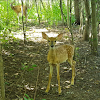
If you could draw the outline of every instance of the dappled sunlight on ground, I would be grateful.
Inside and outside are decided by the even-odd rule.
[[[45,28],[41,29],[35,28],[36,27],[31,27],[29,31],[26,31],[26,35],[27,39],[32,40],[30,41],[38,42],[42,40],[42,34],[41,33],[43,32],[48,33],[46,34],[50,37],[56,37],[58,34],[55,32],[49,32],[49,30]],[[24,36],[22,31],[18,32],[19,33],[15,32],[11,32],[15,35],[12,35],[16,38],[18,38],[24,40]]]

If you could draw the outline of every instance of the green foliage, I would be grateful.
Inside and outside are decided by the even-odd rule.
[[[47,2],[43,2],[44,8],[41,3],[40,5],[40,2],[38,2],[38,11],[40,18],[40,20],[44,22],[48,25],[50,26],[53,25],[58,25],[62,23],[61,14],[59,3],[59,1],[56,1],[52,2],[52,3],[51,5],[49,0],[47,4]],[[0,31],[4,29],[5,28],[9,29],[13,29],[13,27],[15,31],[15,28],[18,28],[18,21],[17,14],[11,9],[10,4],[12,1],[13,0],[8,0],[8,4],[7,4],[7,1],[3,0],[1,1],[0,2],[0,9],[1,13],[0,14]],[[28,22],[34,23],[30,25],[37,25],[38,21],[38,16],[36,8],[36,4],[34,2],[33,5],[29,8],[28,6],[28,13],[27,11],[29,21],[28,19]],[[62,3],[63,12],[67,20],[67,7],[64,1]],[[74,15],[73,13],[72,15],[72,22],[73,24],[75,20]],[[20,22],[22,22],[21,19],[22,19],[21,16],[20,17]],[[17,2],[16,5],[18,4]],[[8,7],[6,6],[8,5]],[[18,14],[20,15],[22,14]],[[65,19],[64,20],[65,22]]]
[[[46,24],[51,26],[54,25],[58,25],[62,23],[61,14],[60,6],[59,5],[59,1],[56,1],[51,4],[49,2],[49,0],[47,4],[47,2],[43,2],[44,8],[41,3],[41,7],[39,3],[38,5],[38,11],[40,18],[40,20],[44,22],[45,20],[45,23],[48,23]],[[36,9],[36,5],[35,4],[30,8],[32,9],[28,9],[28,15],[29,15],[28,19],[34,19],[34,23],[37,23],[38,21],[38,15]],[[63,12],[67,20],[67,7],[63,1],[62,4]],[[75,21],[75,18],[73,13],[72,15],[72,23],[76,22]],[[66,21],[65,18],[64,21]]]
[[[7,82],[4,83],[7,85],[9,85],[9,83]]]
[[[3,30],[4,26],[2,20],[0,18],[0,30]]]
[[[46,9],[43,8],[41,11],[42,12],[40,16],[41,16],[42,20],[43,20],[47,21],[49,25],[53,25],[53,24],[57,25],[60,20],[61,22],[61,14],[59,4],[57,1],[56,3],[53,3],[50,7],[50,4],[48,4],[44,3],[44,5]]]
[[[31,98],[30,98],[27,93],[26,95],[25,93],[24,100],[35,100]]]
[[[79,47],[76,47],[76,50],[79,50]]]
[[[1,10],[0,17],[0,31],[4,29],[5,28],[9,29],[10,28],[14,25],[15,26],[17,22],[17,16],[15,12],[11,9],[10,4],[10,0],[8,3],[8,9],[7,6],[7,1],[3,0],[5,1],[0,1],[0,12]]]
[[[35,69],[33,68],[38,66],[35,64],[31,66],[28,66],[27,63],[22,64],[23,67],[20,69],[30,71],[34,70]]]
[[[37,19],[36,10],[36,8],[34,4],[32,7],[28,9],[28,19]]]
[[[24,100],[33,100],[35,99],[30,98],[28,94],[24,94],[25,96],[24,95]],[[47,99],[43,99],[41,100],[45,100]]]

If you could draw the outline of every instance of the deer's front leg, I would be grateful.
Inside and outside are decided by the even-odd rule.
[[[47,94],[50,89],[50,84],[52,76],[53,71],[53,67],[50,63],[50,70],[49,79],[46,91],[45,91]]]
[[[73,59],[72,66],[72,74],[71,85],[75,85],[74,84],[75,72],[75,67],[76,63]]]
[[[60,83],[60,77],[59,73],[60,67],[58,63],[56,67],[57,71],[57,75],[58,85],[58,90],[59,96],[61,94],[61,90]]]

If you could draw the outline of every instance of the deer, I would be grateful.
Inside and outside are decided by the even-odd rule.
[[[59,75],[60,69],[60,63],[62,63],[68,61],[69,64],[71,65],[72,71],[71,85],[74,85],[75,71],[76,60],[75,62],[73,59],[74,55],[74,51],[75,47],[74,45],[66,44],[61,45],[57,46],[55,46],[56,42],[57,41],[62,40],[60,39],[64,36],[63,35],[61,32],[57,37],[48,37],[45,32],[42,32],[42,38],[47,40],[49,45],[49,50],[47,56],[47,61],[49,62],[50,70],[48,84],[45,92],[48,93],[50,89],[50,84],[52,76],[53,70],[54,65],[56,65],[57,74],[58,86],[58,94],[61,95],[62,90],[61,92],[60,79],[60,73]]]
[[[15,1],[13,1],[10,6],[11,6],[11,9],[15,11],[14,12],[17,14],[18,20],[18,24],[19,22],[19,13],[22,13],[22,5],[13,6],[13,3],[15,3]],[[26,23],[27,21],[27,6],[24,6],[23,4],[23,14],[26,18]]]

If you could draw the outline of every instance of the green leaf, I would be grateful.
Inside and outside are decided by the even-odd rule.
[[[28,100],[28,99],[24,97],[24,100]]]
[[[24,67],[23,67],[20,69],[24,70]]]
[[[36,67],[38,66],[34,64],[33,66],[32,64],[32,67]]]
[[[26,97],[31,98],[27,95],[29,94],[25,94]]]
[[[28,68],[28,66],[25,66],[25,68]]]
[[[30,68],[29,71],[33,70],[35,68]]]
[[[9,85],[8,81],[7,83],[6,81],[5,84]]]
[[[79,50],[79,47],[76,47],[76,50]]]

